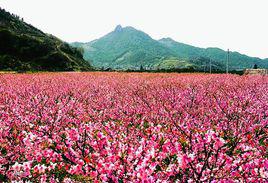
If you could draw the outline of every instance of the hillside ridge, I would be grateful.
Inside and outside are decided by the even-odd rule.
[[[0,8],[0,70],[28,71],[68,71],[91,70],[91,65],[90,67],[89,61],[84,61],[82,53],[78,48],[71,47],[68,43],[64,42],[53,35],[47,34],[27,23],[23,19]]]
[[[85,43],[78,42],[70,43],[73,46],[78,48],[80,47],[84,49],[84,53],[83,55],[85,60],[91,60],[94,67],[99,68],[108,68],[120,70],[126,70],[130,69],[137,70],[142,67],[148,70],[167,69],[181,69],[190,68],[196,70],[209,70],[209,64],[212,63],[212,70],[216,71],[225,70],[226,64],[227,53],[226,51],[216,47],[201,48],[187,44],[178,42],[169,37],[156,40],[152,39],[149,35],[142,31],[138,30],[131,26],[123,27],[121,25],[117,25],[113,31],[98,39]],[[268,59],[262,59],[255,57],[250,57],[235,51],[230,53],[230,63],[229,68],[232,70],[242,70],[246,68],[251,68],[256,64],[262,68],[268,68]]]

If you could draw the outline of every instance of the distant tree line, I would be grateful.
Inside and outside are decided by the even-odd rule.
[[[183,68],[178,68],[162,69],[158,68],[154,69],[146,69],[141,65],[139,69],[128,69],[126,70],[114,69],[107,67],[108,68],[103,67],[94,69],[97,71],[110,72],[115,72],[113,71],[120,72],[140,72],[157,73],[209,73],[209,71],[205,70],[205,71],[201,69],[197,69],[193,67]],[[242,75],[243,73],[243,71],[232,70],[228,73]],[[221,74],[219,73],[224,73],[227,71],[223,70],[215,69],[211,71],[213,72],[211,73],[216,73]]]

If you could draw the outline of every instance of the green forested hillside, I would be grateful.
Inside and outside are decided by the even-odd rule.
[[[200,48],[177,42],[169,38],[165,38],[158,41],[153,39],[147,34],[132,27],[128,27],[122,28],[121,26],[117,26],[115,30],[101,38],[88,43],[80,43],[78,42],[70,44],[76,47],[80,47],[84,49],[84,58],[87,60],[91,60],[94,67],[101,68],[109,68],[122,70],[131,69],[139,69],[141,66],[145,69],[177,69],[192,68],[199,71],[208,70],[211,62],[212,70],[225,70],[226,64],[227,52],[218,48]],[[237,52],[230,52],[230,59],[229,70],[241,70],[245,68],[251,68],[255,64],[262,68],[268,68],[268,61],[244,55]]]
[[[162,44],[155,40],[154,40],[148,35],[131,27],[127,27],[123,28],[118,25],[114,31],[101,38],[88,43],[72,43],[71,45],[78,47],[82,47],[84,50],[84,58],[87,60],[92,60],[92,65],[99,68],[126,69],[138,69],[142,67],[146,69],[155,69],[165,67],[165,63],[169,64],[171,61],[173,66],[186,67],[190,66],[191,64],[183,60],[179,60],[174,52]]]
[[[26,23],[22,19],[15,15],[13,15],[0,8],[0,70],[8,70],[31,71],[65,71],[84,70],[88,70],[91,68],[89,63],[84,60],[81,52],[76,48],[71,47],[66,43],[51,35],[46,34],[32,26]]]
[[[225,67],[226,58],[227,56],[227,52],[221,49],[217,48],[207,48],[207,49],[195,47],[193,46],[181,43],[175,41],[170,38],[165,38],[158,41],[162,43],[162,44],[166,46],[170,49],[174,51],[179,58],[183,59],[192,60],[192,62],[195,62],[202,57],[205,58],[211,59],[213,63],[219,66],[220,67]],[[256,64],[260,67],[268,68],[268,62],[259,58],[251,57],[241,54],[237,52],[230,52],[230,69],[236,70],[253,67],[254,64]]]

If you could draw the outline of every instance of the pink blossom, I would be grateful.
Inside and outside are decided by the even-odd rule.
[[[188,74],[115,73],[49,73],[27,74],[5,74],[0,76],[0,178],[0,182],[24,181],[37,182],[165,182],[267,182],[268,174],[267,144],[268,104],[268,76],[214,75]]]

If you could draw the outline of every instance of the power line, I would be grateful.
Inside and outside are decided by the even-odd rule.
[[[210,58],[210,75],[212,73],[211,60]]]
[[[228,48],[227,54],[227,58],[226,67],[226,72],[228,75],[229,71],[229,61],[230,57],[229,59],[230,52]]]

